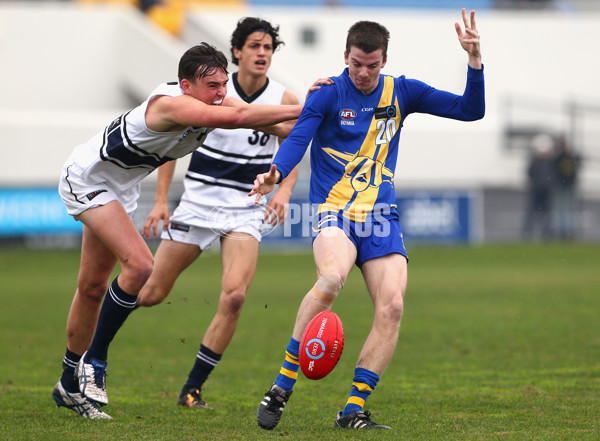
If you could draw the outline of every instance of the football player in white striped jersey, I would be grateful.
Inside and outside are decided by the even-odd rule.
[[[158,221],[163,221],[162,240],[156,253],[154,271],[138,296],[138,305],[151,306],[162,302],[170,292],[178,276],[216,240],[220,240],[223,271],[218,310],[203,337],[195,361],[178,399],[178,405],[200,408],[208,407],[201,395],[202,386],[218,362],[233,337],[246,293],[255,273],[263,225],[265,221],[273,225],[282,224],[286,216],[286,208],[297,178],[297,168],[283,181],[267,206],[255,204],[254,199],[248,196],[257,170],[268,171],[278,141],[272,131],[247,129],[225,130],[214,130],[193,154],[184,181],[185,191],[178,206],[170,218],[167,203],[168,191],[175,165],[169,162],[160,168],[155,205],[146,222],[143,232],[146,236],[158,235]],[[231,38],[232,61],[239,66],[238,72],[231,74],[228,95],[253,104],[298,104],[298,97],[267,76],[273,54],[282,43],[279,39],[278,28],[259,18],[247,17],[240,20]],[[281,124],[291,130],[293,123]]]
[[[63,373],[53,393],[56,405],[66,407],[87,418],[111,418],[95,405],[108,403],[105,383],[108,346],[135,305],[138,294],[152,272],[153,258],[151,251],[131,220],[131,215],[136,207],[142,179],[162,164],[195,151],[214,127],[227,128],[251,127],[255,129],[298,118],[302,105],[249,105],[242,101],[226,97],[228,79],[227,60],[224,54],[208,44],[202,43],[186,51],[179,63],[179,82],[160,84],[141,105],[118,117],[95,136],[75,149],[64,165],[59,186],[59,191],[71,215],[83,224],[81,259],[77,288],[70,310],[67,325],[68,346],[63,362]],[[122,272],[109,284],[111,274],[118,260]]]

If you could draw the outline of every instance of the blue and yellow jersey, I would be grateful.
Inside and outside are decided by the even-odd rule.
[[[405,118],[411,113],[426,113],[449,118],[469,121],[482,118],[485,112],[483,70],[477,70],[469,67],[465,92],[462,96],[436,89],[420,81],[380,74],[378,86],[367,96],[354,86],[346,69],[339,77],[333,77],[335,84],[322,87],[309,95],[299,119],[291,133],[281,146],[273,161],[284,178],[299,163],[311,141],[311,161],[310,200],[313,205],[317,205],[319,213],[326,211],[343,211],[345,216],[352,220],[363,221],[366,214],[375,210],[384,209],[389,210],[395,203],[394,175],[398,154],[399,137]]]

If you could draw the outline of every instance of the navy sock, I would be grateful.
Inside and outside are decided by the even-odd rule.
[[[186,393],[190,389],[196,389],[200,390],[211,372],[222,358],[222,354],[218,354],[201,344],[194,365],[189,374],[188,379],[182,389],[182,393]]]
[[[100,313],[98,323],[92,343],[86,354],[85,361],[88,362],[92,358],[103,361],[107,360],[108,347],[116,334],[124,322],[135,306],[137,295],[132,295],[128,294],[121,289],[118,284],[118,278],[115,278],[107,291]]]
[[[60,381],[64,389],[68,392],[72,393],[79,392],[79,386],[78,382],[75,378],[75,370],[77,365],[80,360],[81,356],[72,352],[67,348],[65,356],[62,364],[63,370]]]

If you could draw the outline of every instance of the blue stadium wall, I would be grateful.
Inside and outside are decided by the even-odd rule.
[[[416,190],[397,194],[397,204],[405,239],[413,243],[442,243],[455,244],[477,242],[481,237],[481,197],[477,191],[456,189],[458,190]],[[50,187],[30,187],[26,188],[0,188],[0,239],[16,239],[31,236],[81,235],[82,225],[67,214],[56,188]],[[264,246],[283,247],[310,245],[312,223],[311,208],[306,197],[300,197],[291,199],[288,218],[284,226],[266,230],[264,240]],[[134,220],[140,229],[151,207],[151,198],[142,197]],[[172,201],[173,206],[178,201]]]

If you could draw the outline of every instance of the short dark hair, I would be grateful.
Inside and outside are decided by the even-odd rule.
[[[217,70],[222,70],[227,74],[228,61],[224,54],[213,46],[205,42],[203,42],[198,45],[192,47],[185,52],[181,58],[179,63],[178,76],[180,82],[184,79],[192,81],[211,75]]]
[[[352,46],[356,47],[366,53],[370,53],[382,48],[382,54],[384,59],[386,58],[388,45],[390,34],[388,30],[382,25],[378,23],[369,21],[357,21],[348,31],[346,46],[346,51],[349,55]]]
[[[232,62],[236,65],[238,65],[238,60],[234,54],[234,49],[241,50],[250,34],[257,31],[261,31],[271,35],[273,42],[273,52],[275,52],[279,46],[285,43],[279,39],[279,26],[273,26],[268,21],[255,17],[244,17],[238,21],[237,27],[232,34],[230,42],[231,46]]]

